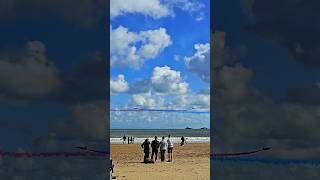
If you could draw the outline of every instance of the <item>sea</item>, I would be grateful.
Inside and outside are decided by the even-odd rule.
[[[149,138],[149,140],[153,140],[155,135],[156,136],[158,137],[158,140],[161,140],[161,137],[164,136],[167,138],[170,133],[171,137],[171,140],[175,143],[180,143],[181,141],[181,137],[184,136],[186,140],[186,143],[209,143],[210,141],[210,129],[111,129],[110,134],[110,143],[113,144],[122,144],[123,142],[122,136],[130,137],[134,137],[134,143],[141,143],[147,138]]]

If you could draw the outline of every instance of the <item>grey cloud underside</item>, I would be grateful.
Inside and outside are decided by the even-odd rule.
[[[12,54],[3,55],[0,59],[0,99],[5,102],[14,101],[20,102],[25,101],[32,99],[36,99],[51,95],[57,91],[60,88],[61,82],[58,69],[56,67],[46,56],[46,49],[45,45],[41,42],[37,41],[31,41],[26,43],[25,47],[20,50],[17,50]]]
[[[196,49],[196,53],[193,55],[189,57],[184,57],[184,60],[187,67],[190,72],[195,74],[199,76],[202,80],[206,82],[210,82],[210,44],[208,43],[202,44],[198,43],[200,44],[195,44],[194,47]]]
[[[280,102],[275,102],[275,100],[261,93],[257,88],[253,87],[251,82],[255,74],[253,70],[243,65],[236,59],[235,63],[230,63],[219,67],[215,66],[211,87],[214,92],[213,104],[214,108],[213,125],[214,138],[215,142],[213,148],[216,152],[227,151],[233,151],[265,146],[272,146],[273,150],[263,155],[269,157],[295,159],[302,159],[319,158],[320,146],[318,141],[320,134],[318,133],[320,112],[319,102],[315,99],[310,104],[299,100],[299,98],[294,102],[287,99]],[[311,90],[307,88],[297,92],[304,91],[311,93],[316,93],[315,88]],[[222,49],[228,48],[226,43]],[[293,93],[297,99],[297,93]],[[215,62],[220,63],[221,59]],[[224,59],[224,56],[219,57]]]
[[[12,101],[16,102],[15,107],[20,107],[21,103],[29,102],[31,105],[35,104],[42,105],[42,102],[48,103],[65,105],[65,109],[71,108],[70,116],[48,123],[48,127],[42,127],[41,132],[45,131],[51,133],[47,134],[39,133],[38,128],[36,124],[44,119],[39,119],[36,114],[33,119],[28,118],[28,120],[18,117],[19,123],[2,121],[3,128],[7,128],[7,132],[12,132],[8,135],[15,141],[15,136],[27,140],[20,145],[28,148],[20,151],[42,151],[46,152],[59,151],[74,151],[74,145],[86,145],[103,150],[107,149],[105,139],[108,134],[108,125],[105,107],[106,107],[107,84],[106,73],[106,61],[99,55],[88,57],[82,64],[78,65],[66,72],[61,72],[45,53],[51,49],[46,49],[45,44],[39,41],[29,41],[23,48],[1,55],[0,62],[0,79],[1,105],[6,105]],[[106,158],[95,159],[91,158],[61,158],[0,158],[0,179],[30,179],[34,180],[47,179],[102,179],[107,176],[106,168],[108,162]],[[11,147],[2,146],[1,149],[5,151],[13,148]],[[30,145],[31,138],[36,138]],[[25,132],[17,132],[22,128]],[[61,137],[68,138],[62,141]],[[91,143],[99,142],[95,145]],[[13,136],[12,133],[18,133]]]
[[[288,92],[287,100],[291,102],[304,104],[307,105],[320,105],[320,87],[316,84],[309,84],[305,85],[300,85],[297,87],[290,89]]]
[[[251,15],[253,16],[253,20],[248,25],[247,29],[260,35],[270,40],[283,47],[288,48],[296,60],[309,68],[320,68],[320,62],[319,57],[320,55],[320,36],[318,35],[320,30],[320,14],[318,13],[320,5],[320,2],[316,0],[301,1],[281,0],[273,0],[269,1],[259,0],[255,0],[252,6]]]
[[[131,84],[129,89],[129,93],[131,94],[146,93],[149,91],[150,91],[151,87],[151,83],[149,79],[142,79],[144,80],[139,80]]]
[[[106,61],[99,55],[87,57],[87,59],[81,64],[66,72],[61,72],[50,59],[49,60],[46,54],[46,45],[39,41],[31,41],[26,43],[26,46],[20,50],[16,50],[11,54],[5,54],[0,57],[0,100],[7,103],[11,102],[20,103],[31,102],[40,99],[45,99],[52,102],[67,103],[78,103],[94,101],[104,99],[106,98],[106,89],[108,81],[106,78]]]
[[[245,57],[247,53],[247,47],[243,45],[240,45],[234,48],[232,48],[226,45],[227,40],[226,33],[221,31],[215,31],[212,36],[213,42],[211,45],[213,50],[212,54],[213,58],[212,62],[213,62],[215,68],[219,68],[225,65],[230,65],[235,63]]]
[[[0,21],[7,21],[24,20],[32,22],[37,22],[46,23],[47,19],[53,17],[57,20],[65,21],[71,24],[78,25],[85,27],[90,27],[97,24],[100,19],[105,16],[105,13],[107,9],[107,5],[106,1],[100,0],[71,0],[67,1],[61,0],[48,0],[44,1],[40,0],[32,0],[28,1],[16,0],[0,0]]]
[[[94,57],[90,58],[90,57],[83,63],[78,65],[73,69],[63,75],[62,86],[59,91],[55,96],[55,101],[71,104],[84,103],[106,99],[107,95],[107,83],[110,83],[106,78],[106,62],[103,56]]]
[[[68,119],[57,120],[52,126],[49,130],[54,133],[59,134],[59,136],[82,140],[103,140],[107,137],[108,133],[107,113],[105,109],[105,102],[101,100],[102,101],[83,103],[76,105],[70,107],[72,111],[72,116]]]

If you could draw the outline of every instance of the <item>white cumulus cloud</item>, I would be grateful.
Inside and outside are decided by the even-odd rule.
[[[173,105],[179,108],[189,108],[204,109],[209,110],[210,108],[210,94],[191,93],[187,93],[187,94],[180,95],[173,98]]]
[[[164,6],[166,5],[160,3],[160,0],[111,0],[110,3],[110,15],[111,19],[115,18],[115,17],[123,15],[127,13],[139,13],[144,15],[149,16],[155,19],[158,19],[164,17],[170,16],[171,13],[167,6]]]
[[[183,79],[179,71],[173,70],[169,67],[168,66],[158,67],[158,66],[154,68],[153,73],[151,79],[151,83],[154,90],[160,93],[186,93],[188,90],[188,83],[183,81]]]
[[[204,7],[205,5],[202,3],[196,1],[190,0],[111,0],[110,3],[110,15],[111,19],[113,19],[119,16],[125,15],[128,14],[141,14],[145,16],[150,17],[154,19],[158,19],[171,16],[171,17],[175,16],[174,10],[177,8],[183,11],[190,13],[197,12],[201,11]],[[200,12],[200,15],[203,19],[203,13],[201,14]]]
[[[129,90],[129,86],[127,81],[125,80],[125,76],[121,74],[120,74],[115,78],[111,78],[110,81],[110,87],[111,93],[123,93],[128,91]]]
[[[196,51],[194,55],[189,57],[184,57],[184,60],[187,67],[189,71],[198,75],[202,80],[206,82],[210,82],[210,44],[208,43],[203,44],[199,43],[197,44],[195,44],[194,47]]]
[[[154,95],[150,92],[146,93],[144,93],[136,94],[132,96],[132,101],[134,105],[136,105],[146,107],[156,107],[163,106],[164,104],[164,99],[163,97],[158,95]]]
[[[138,69],[143,65],[146,60],[152,59],[156,57],[167,47],[172,44],[171,37],[167,33],[166,29],[161,27],[158,29],[145,31],[141,31],[138,33],[134,32],[130,32],[126,27],[120,26],[114,30],[110,25],[110,47],[111,57],[110,55],[111,66],[119,66],[121,67],[126,66],[131,68]]]

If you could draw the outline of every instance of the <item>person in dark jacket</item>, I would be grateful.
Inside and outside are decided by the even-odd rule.
[[[159,152],[158,148],[159,150],[160,143],[157,139],[157,136],[154,137],[156,138],[152,141],[151,145],[152,149],[152,154],[151,158],[153,161],[153,157],[155,154],[155,162],[157,160],[158,150]]]
[[[183,135],[181,138],[181,145],[182,147],[185,143],[185,139]]]
[[[144,162],[149,158],[150,148],[150,143],[148,139],[149,138],[145,139],[145,140],[141,145],[141,146],[144,150]]]

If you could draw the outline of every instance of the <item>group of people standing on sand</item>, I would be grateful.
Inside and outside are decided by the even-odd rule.
[[[153,141],[150,143],[148,137],[141,145],[141,146],[144,150],[144,162],[147,163],[152,163],[156,161],[158,156],[159,150],[160,148],[160,156],[161,162],[164,162],[165,160],[165,153],[167,150],[168,154],[168,161],[166,162],[172,162],[173,160],[173,149],[174,145],[170,137],[172,136],[168,135],[168,137],[167,141],[165,141],[165,137],[163,136],[161,141],[160,142],[157,140],[157,136],[155,136]],[[150,144],[151,144],[152,153],[151,155],[151,159],[149,159],[150,151]],[[154,161],[153,162],[153,157],[155,157]]]
[[[127,143],[126,142],[126,138],[128,142],[128,144],[133,144],[134,142],[134,137],[131,136],[130,138],[129,136],[127,137],[124,135],[122,139],[123,139],[123,144]]]

